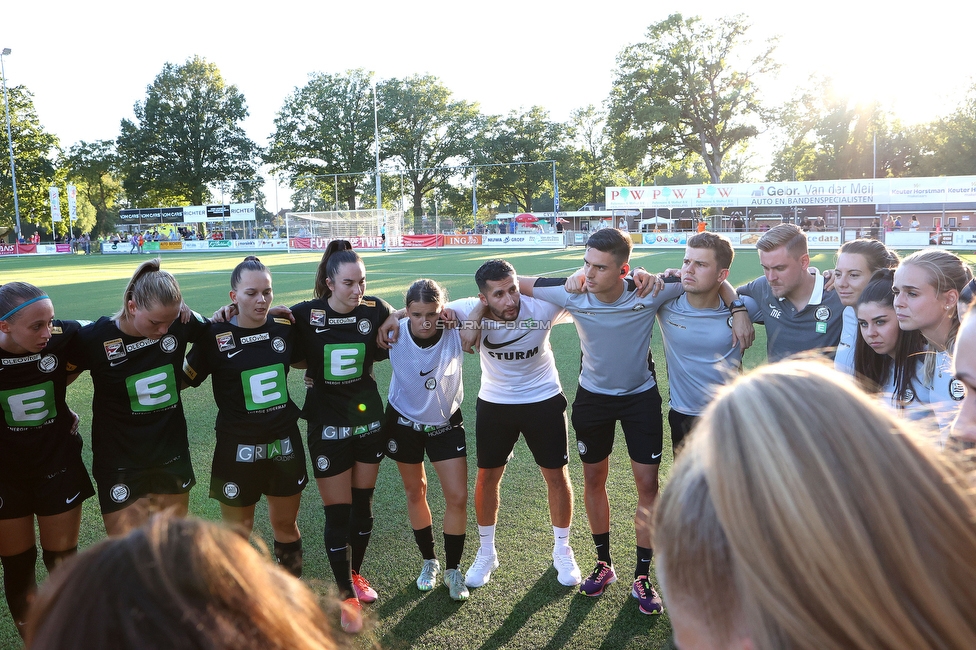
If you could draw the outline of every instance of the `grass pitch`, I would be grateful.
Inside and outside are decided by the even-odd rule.
[[[393,462],[382,463],[375,495],[375,528],[363,571],[380,594],[379,602],[365,608],[369,625],[353,645],[392,648],[645,648],[670,647],[671,628],[667,618],[641,615],[630,595],[629,577],[633,568],[635,488],[622,436],[618,436],[608,481],[612,512],[612,548],[621,580],[599,598],[586,598],[558,584],[551,562],[552,535],[543,480],[526,446],[520,441],[502,483],[497,539],[501,565],[487,586],[474,590],[466,603],[454,603],[442,586],[424,595],[413,584],[422,562],[410,529],[400,478]],[[405,288],[417,277],[432,277],[444,285],[453,299],[478,294],[473,275],[484,259],[504,256],[523,275],[566,276],[581,265],[582,247],[554,251],[472,250],[428,250],[363,254],[367,270],[367,292],[400,307]],[[27,281],[44,288],[54,301],[58,319],[92,319],[118,311],[126,282],[143,256],[65,256],[0,259],[0,282]],[[228,301],[230,272],[244,254],[179,254],[162,256],[162,266],[178,278],[187,304],[206,316]],[[219,505],[208,497],[215,413],[209,381],[183,393],[197,487],[191,492],[190,513],[211,520],[219,520]],[[323,512],[315,486],[304,493],[299,525],[305,540],[305,580],[320,594],[332,594],[332,577],[322,544]],[[269,252],[259,256],[272,270],[276,304],[291,305],[309,298],[319,255]],[[554,328],[552,341],[564,390],[571,404],[575,395],[579,368],[579,341],[573,325]],[[576,454],[570,454],[570,473],[577,492],[572,542],[584,576],[596,560],[582,502],[582,468]],[[469,492],[473,501],[475,476],[474,405],[481,379],[478,358],[466,356],[464,366],[465,399],[463,407],[469,442]],[[69,387],[68,402],[82,417],[81,432],[86,439],[85,460],[90,465],[91,381],[86,373]],[[680,266],[682,250],[652,251],[637,249],[631,262],[653,271]],[[80,548],[88,546],[105,536],[96,498],[84,505]],[[735,286],[762,273],[754,251],[738,252],[730,280]],[[429,499],[434,516],[436,548],[443,553],[439,530],[444,504],[435,473],[428,463]],[[19,648],[19,640],[5,606],[0,617],[0,648]],[[461,568],[466,570],[478,547],[474,505],[469,502],[468,540]],[[254,539],[270,547],[272,538],[263,500],[257,508]],[[652,342],[661,394],[667,400],[667,378],[659,335]],[[755,344],[745,357],[747,367],[765,361],[765,336],[760,326]],[[299,371],[290,374],[290,391],[300,406],[305,396]],[[375,366],[381,394],[385,397],[390,375],[388,363]],[[660,477],[666,482],[672,460],[667,432]],[[822,268],[832,267],[832,253],[815,256],[812,263]],[[635,354],[634,347],[621,342],[620,355]],[[47,577],[38,561],[38,581]]]

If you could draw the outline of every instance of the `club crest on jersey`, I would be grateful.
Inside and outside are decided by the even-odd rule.
[[[240,493],[240,488],[236,483],[232,482],[227,482],[223,487],[223,494],[229,499],[234,499],[238,497]]]
[[[949,384],[949,395],[953,400],[958,401],[962,400],[965,395],[965,386],[959,379],[953,379]]]
[[[321,326],[325,324],[326,314],[324,310],[312,309],[310,313],[310,325],[315,326]]]
[[[284,340],[280,337],[275,337],[272,341],[271,346],[274,351],[278,353],[283,353],[286,348],[286,344]]]
[[[426,380],[424,385],[426,389],[432,391],[436,389],[437,383],[435,377],[431,377]]]
[[[175,336],[171,335],[166,335],[161,339],[160,343],[160,347],[164,352],[169,353],[175,351],[178,345],[178,342]]]
[[[215,336],[219,352],[224,352],[235,348],[236,346],[232,332],[224,332]]]
[[[909,403],[915,400],[915,392],[911,389],[906,389],[904,393],[904,403]]]
[[[372,328],[371,322],[366,319],[361,319],[358,323],[357,329],[361,334],[365,335],[369,334]]]
[[[122,503],[128,500],[130,493],[128,486],[120,483],[113,486],[110,490],[110,498],[116,503]]]
[[[815,316],[818,321],[826,321],[830,319],[831,313],[828,307],[820,307],[815,311]]]
[[[115,360],[126,356],[126,352],[121,338],[103,342],[104,349],[108,360]]]
[[[58,366],[58,360],[56,356],[52,355],[48,355],[41,358],[38,363],[38,368],[41,372],[48,373],[53,372]]]
[[[637,304],[639,305],[635,305],[632,309],[632,311],[639,311],[645,309],[645,305],[641,304]]]

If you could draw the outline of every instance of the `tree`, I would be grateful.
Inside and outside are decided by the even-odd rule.
[[[8,88],[11,133],[13,144],[19,209],[22,223],[40,224],[49,220],[50,213],[48,188],[54,183],[56,174],[55,161],[60,152],[58,138],[44,130],[34,106],[32,93],[23,85]],[[15,226],[15,215],[9,154],[5,152],[0,158],[0,225],[11,227]]]
[[[965,97],[958,107],[948,116],[918,127],[908,132],[904,138],[911,144],[912,154],[908,157],[912,176],[970,175],[976,174],[976,84],[969,88]]]
[[[168,63],[147,90],[147,99],[134,105],[135,122],[125,119],[121,122],[121,133],[117,140],[118,152],[124,172],[124,188],[134,204],[172,205],[187,201],[194,205],[202,205],[211,198],[211,189],[228,178],[251,178],[257,175],[259,147],[247,137],[241,124],[248,114],[244,97],[234,85],[227,85],[215,65],[196,55],[180,66]]]
[[[395,160],[404,168],[404,175],[410,179],[414,218],[418,219],[423,214],[423,197],[434,188],[445,187],[458,170],[451,168],[469,162],[472,154],[472,146],[479,124],[479,112],[476,104],[452,100],[451,92],[432,76],[414,76],[403,79],[392,79],[379,86],[378,93],[381,101],[379,113],[383,126],[381,136],[383,156]]]
[[[905,154],[903,140],[889,124],[888,117],[877,103],[857,104],[836,91],[830,79],[814,76],[807,85],[808,89],[788,104],[781,114],[781,123],[784,130],[784,141],[774,158],[769,174],[770,180],[812,180],[858,178],[874,178],[903,175],[905,168]]]
[[[674,14],[665,20],[649,27],[646,42],[628,46],[618,57],[618,70],[609,102],[608,128],[613,138],[616,157],[623,166],[652,172],[673,160],[690,156],[702,158],[713,184],[722,181],[723,158],[733,148],[757,135],[761,126],[770,120],[772,114],[760,104],[757,81],[779,68],[772,58],[776,39],[768,40],[758,52],[749,53],[750,41],[745,37],[750,27],[743,16],[726,17],[708,25],[699,17],[685,18],[680,14]]]
[[[553,165],[549,163],[564,145],[565,128],[562,124],[550,121],[548,112],[537,106],[524,112],[513,111],[505,118],[494,117],[487,119],[487,127],[478,148],[477,162],[491,166],[479,168],[477,176],[477,188],[479,200],[486,199],[513,206],[513,210],[532,211],[534,204],[544,189],[552,191]],[[553,208],[550,201],[548,208]]]
[[[67,179],[76,185],[78,193],[79,212],[85,204],[92,206],[94,217],[92,227],[88,229],[97,234],[108,234],[114,231],[118,214],[119,203],[125,198],[118,170],[118,161],[115,151],[115,143],[109,139],[92,142],[81,141],[69,148],[64,162],[67,169]]]
[[[372,73],[358,68],[341,75],[311,73],[308,83],[287,97],[275,120],[275,129],[265,161],[273,166],[274,171],[287,174],[297,194],[300,186],[306,188],[315,185],[306,180],[299,182],[299,177],[325,175],[331,185],[333,175],[360,172],[375,168],[373,103],[371,91]],[[363,181],[359,175],[339,176],[341,196],[351,210],[356,208],[356,191]]]
[[[625,177],[615,169],[614,160],[606,130],[606,113],[590,105],[573,112],[566,126],[568,145],[553,155],[559,167],[557,172],[562,210],[572,209],[593,202],[603,203],[606,186],[627,185]]]

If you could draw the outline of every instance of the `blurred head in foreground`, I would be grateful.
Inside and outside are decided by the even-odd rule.
[[[976,506],[967,475],[914,438],[896,418],[856,389],[851,381],[812,361],[771,364],[736,381],[711,404],[675,465],[654,516],[657,573],[681,650],[713,648],[868,648],[976,647]]]
[[[64,564],[44,585],[33,603],[27,633],[27,649],[133,648],[252,649],[333,649],[329,625],[314,595],[301,582],[282,571],[231,530],[200,520],[159,516],[124,537],[106,539]]]

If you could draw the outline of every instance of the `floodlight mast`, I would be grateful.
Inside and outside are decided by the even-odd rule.
[[[11,130],[10,112],[7,92],[5,70],[3,63],[3,57],[11,55],[11,48],[4,48],[0,54],[0,77],[2,77],[2,82],[4,99],[10,163],[16,226],[14,243],[19,244],[21,233],[21,226],[18,197],[15,172],[15,160]]]

